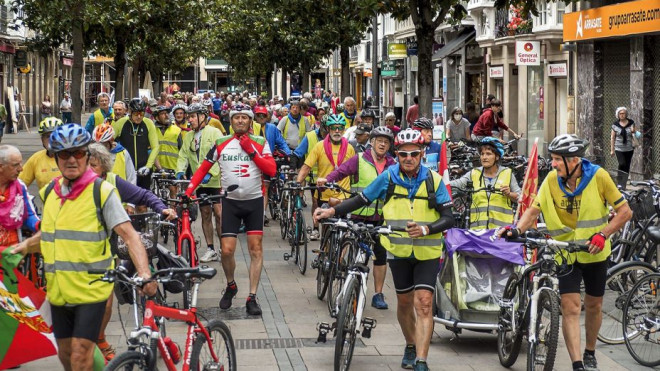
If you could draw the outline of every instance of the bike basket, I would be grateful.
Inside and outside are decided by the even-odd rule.
[[[158,270],[173,268],[189,268],[188,264],[184,258],[171,252],[161,245],[157,245],[157,254],[158,260],[156,266]],[[181,293],[185,287],[185,281],[186,279],[183,275],[179,276],[175,275],[171,281],[163,283],[164,289],[168,292],[175,294]]]
[[[630,207],[633,212],[633,217],[635,221],[647,220],[651,218],[656,212],[654,205],[654,201],[650,191],[642,194],[637,197],[633,197],[628,201]]]
[[[147,254],[150,259],[156,256],[156,248],[158,237],[158,215],[155,213],[144,213],[144,214],[130,215],[132,225],[139,235],[143,245],[145,247]],[[121,237],[116,236],[115,238],[111,238],[111,245],[113,248],[113,252],[117,255],[119,259],[126,260],[130,260],[130,256],[128,251],[128,247]]]
[[[187,207],[189,208],[190,222],[194,222],[197,218],[199,211],[198,205],[196,203],[192,203]],[[177,214],[179,218],[182,218],[183,213],[183,209],[181,206],[177,206]]]

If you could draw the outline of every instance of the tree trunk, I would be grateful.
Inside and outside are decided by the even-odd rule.
[[[307,65],[303,65],[302,70],[302,76],[303,82],[302,86],[303,94],[310,91],[310,85],[309,81],[310,79],[310,69]]]
[[[116,77],[115,92],[115,101],[124,100],[124,95],[126,90],[124,86],[126,76],[124,72],[126,64],[126,45],[127,35],[124,35],[123,28],[115,28],[115,44],[116,42],[114,61]]]
[[[416,34],[418,46],[418,69],[417,76],[418,80],[419,116],[423,117],[432,118],[433,78],[432,61],[434,34],[434,30],[427,30],[433,27],[424,26],[416,28]]]
[[[83,45],[84,41],[83,36],[83,26],[82,17],[74,16],[73,19],[72,39],[73,51],[72,81],[71,91],[72,107],[72,120],[77,123],[81,123],[82,109],[82,102],[83,98],[82,93],[82,79],[84,58],[83,49]],[[81,8],[79,7],[73,11],[78,14],[81,14]]]
[[[281,85],[282,89],[281,94],[281,98],[285,100],[286,101],[288,97],[287,93],[288,85],[288,80],[287,78],[288,72],[286,69],[282,68],[282,76]]]
[[[259,96],[261,92],[261,74],[256,74],[255,81],[255,86],[256,94]]]
[[[340,89],[339,96],[342,103],[344,98],[351,95],[350,88],[350,81],[349,58],[349,47],[344,45],[340,47],[341,80],[340,85]]]
[[[151,77],[154,81],[153,85],[153,89],[154,97],[159,97],[160,94],[163,90],[163,71],[155,70],[150,70]]]

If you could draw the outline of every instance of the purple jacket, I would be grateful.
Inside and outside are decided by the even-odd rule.
[[[336,182],[341,180],[348,176],[354,176],[352,183],[358,182],[358,177],[359,159],[357,154],[351,158],[342,164],[336,169],[329,174],[326,178],[328,182]],[[371,150],[366,150],[363,154],[364,159],[368,162],[375,165]],[[395,160],[388,154],[385,155],[386,163],[385,169],[395,163]]]

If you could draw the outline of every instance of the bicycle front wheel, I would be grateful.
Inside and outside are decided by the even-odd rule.
[[[148,360],[146,355],[140,352],[134,351],[127,351],[116,356],[108,363],[104,370],[107,371],[112,371],[119,370],[123,371],[138,370],[144,370],[148,369]]]
[[[331,260],[332,269],[329,276],[329,282],[327,293],[327,299],[329,311],[333,318],[337,316],[336,309],[338,296],[344,283],[348,266],[348,259],[350,255],[353,242],[349,241],[343,241],[337,251],[335,251]]]
[[[500,325],[497,335],[498,355],[501,365],[505,367],[510,367],[515,363],[519,355],[522,342],[524,325],[523,321],[525,304],[523,301],[525,296],[520,291],[521,287],[518,283],[521,278],[519,273],[513,273],[505,285],[502,300],[509,305],[501,307],[498,320]]]
[[[640,279],[631,290],[624,304],[623,311],[623,335],[626,346],[632,357],[640,364],[649,367],[654,367],[660,365],[660,298],[658,285],[660,285],[660,274],[650,274]]]
[[[306,224],[303,217],[303,213],[300,209],[296,211],[296,235],[295,239],[296,247],[296,262],[298,266],[300,272],[303,276],[306,272],[307,260],[307,237]]]
[[[557,349],[559,330],[559,296],[554,291],[546,290],[541,290],[538,300],[536,324],[532,324],[536,329],[536,341],[530,343],[528,349],[527,370],[548,371],[553,370]]]
[[[231,332],[227,325],[221,320],[213,319],[206,327],[209,334],[210,343],[207,342],[207,338],[202,334],[198,334],[193,344],[190,369],[195,371],[200,370],[222,370],[233,371],[237,370],[236,351]]]
[[[184,309],[190,309],[192,302],[193,286],[189,279],[186,279],[184,283],[183,298],[183,305]],[[181,253],[191,267],[192,265],[190,258],[192,257],[191,244],[188,239],[183,239],[181,243]]]
[[[598,339],[607,344],[622,344],[624,341],[622,329],[623,306],[633,286],[644,276],[650,273],[654,272],[653,266],[647,263],[636,261],[631,261],[618,264],[610,269],[606,280],[606,290],[603,298],[602,313],[602,324],[598,334]]]
[[[329,253],[331,244],[330,242],[330,238],[322,239],[322,245],[319,252],[317,259],[318,263],[316,280],[317,286],[317,297],[320,301],[324,298],[329,284],[329,274],[331,270],[330,268],[331,264],[329,258]]]
[[[355,345],[357,333],[357,320],[356,316],[359,303],[359,289],[360,283],[358,279],[350,277],[350,281],[347,286],[338,315],[337,326],[334,361],[334,371],[349,370]]]

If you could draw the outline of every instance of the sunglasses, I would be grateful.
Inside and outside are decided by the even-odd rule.
[[[88,153],[87,150],[83,150],[81,148],[80,150],[72,151],[63,151],[56,153],[57,157],[65,161],[69,159],[73,156],[76,159],[81,159],[85,157]]]
[[[421,150],[415,150],[413,151],[398,151],[398,156],[402,158],[412,157],[415,158],[419,157],[421,153]]]
[[[329,129],[329,131],[343,131],[345,129],[344,126],[330,126]]]
[[[259,118],[265,118],[268,116],[264,114],[258,114],[254,117]]]

